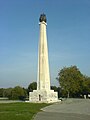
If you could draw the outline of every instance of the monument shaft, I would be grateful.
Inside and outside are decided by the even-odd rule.
[[[39,48],[38,52],[39,50],[38,63],[38,70],[37,85],[37,89],[40,90],[45,89],[50,90],[50,77],[49,68],[48,53],[47,38],[46,30],[46,26],[47,24],[43,21],[41,22],[40,23],[40,33],[39,44]]]

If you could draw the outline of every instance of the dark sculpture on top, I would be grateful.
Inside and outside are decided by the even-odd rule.
[[[39,21],[42,22],[42,21],[47,22],[46,15],[44,13],[40,15]]]

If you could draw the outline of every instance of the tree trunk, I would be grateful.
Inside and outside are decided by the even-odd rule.
[[[70,97],[69,90],[68,92],[68,99]]]

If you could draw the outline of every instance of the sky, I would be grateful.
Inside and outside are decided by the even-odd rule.
[[[58,74],[59,70],[61,70],[64,66],[68,67],[75,64],[84,75],[90,76],[90,0],[0,0],[0,88],[5,88],[19,86],[25,87],[27,88],[30,83],[36,81],[37,81],[37,73],[38,53],[39,31],[39,20],[40,14],[45,13],[47,18],[47,33],[49,52],[50,75],[51,79],[51,85],[58,85],[56,78]]]

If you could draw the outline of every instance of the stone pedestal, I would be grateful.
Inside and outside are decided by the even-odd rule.
[[[57,100],[57,92],[54,92],[54,90],[48,90],[50,91],[42,90],[34,90],[34,91],[29,93],[29,97],[31,97],[29,99],[30,101],[36,103],[34,102],[39,103],[48,103],[57,102],[58,98]]]

